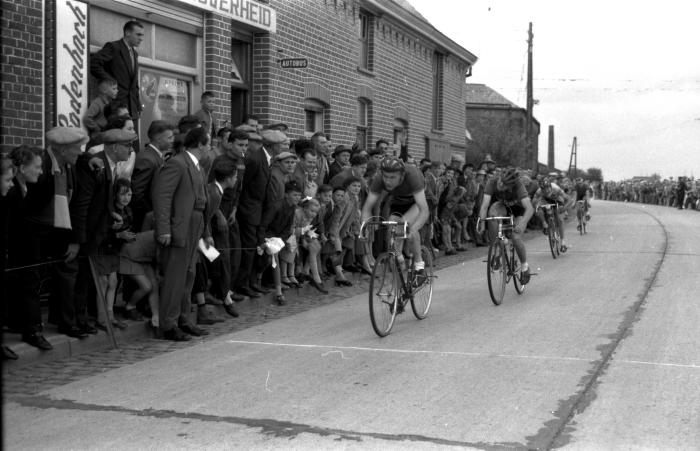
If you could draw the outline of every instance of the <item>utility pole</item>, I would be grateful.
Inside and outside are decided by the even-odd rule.
[[[574,136],[572,146],[569,166],[568,171],[569,178],[574,179],[577,175],[577,137]]]
[[[538,157],[534,151],[532,143],[533,109],[533,66],[532,55],[533,41],[532,22],[529,23],[528,38],[528,59],[527,82],[526,119],[526,159],[529,159],[533,165],[533,173],[538,174]],[[534,162],[532,162],[533,156],[534,158]]]

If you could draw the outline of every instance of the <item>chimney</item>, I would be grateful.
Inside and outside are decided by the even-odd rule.
[[[555,168],[554,155],[555,157],[554,150],[554,126],[549,124],[548,135],[548,161],[547,159],[548,172],[553,172]]]

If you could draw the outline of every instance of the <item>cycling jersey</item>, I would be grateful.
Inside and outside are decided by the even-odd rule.
[[[502,190],[498,189],[497,179],[495,178],[488,181],[483,194],[491,196],[491,203],[500,202],[508,207],[522,204],[522,199],[529,197],[526,189],[521,180],[517,180],[512,186],[507,186]]]
[[[415,203],[414,195],[425,189],[425,177],[416,166],[406,165],[403,180],[396,188],[391,191],[386,190],[382,178],[382,172],[378,171],[374,177],[370,185],[370,193],[380,194],[384,191],[388,191],[392,196],[392,206],[409,206]]]
[[[587,193],[591,190],[589,185],[586,183],[580,183],[575,185],[576,197],[577,201],[586,199],[585,198]]]
[[[554,203],[558,204],[562,207],[566,202],[567,196],[563,190],[555,183],[551,183],[551,188],[547,190],[543,190],[542,188],[538,189],[535,195],[535,199],[542,199],[549,203]]]

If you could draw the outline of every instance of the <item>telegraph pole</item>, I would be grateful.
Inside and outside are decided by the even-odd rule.
[[[533,172],[537,174],[539,165],[538,164],[538,157],[534,151],[532,143],[533,108],[533,66],[532,55],[533,41],[532,22],[529,23],[528,38],[528,59],[527,82],[526,118],[526,158],[531,160],[534,156],[534,163]]]
[[[577,175],[577,137],[574,136],[572,146],[569,166],[568,171],[569,178],[575,178]]]

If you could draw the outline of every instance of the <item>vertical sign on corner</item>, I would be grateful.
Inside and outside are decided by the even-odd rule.
[[[88,5],[82,1],[74,0],[56,0],[55,67],[56,125],[60,126],[83,127],[83,117],[88,107],[88,75],[89,71],[88,62],[89,53],[88,38]]]

